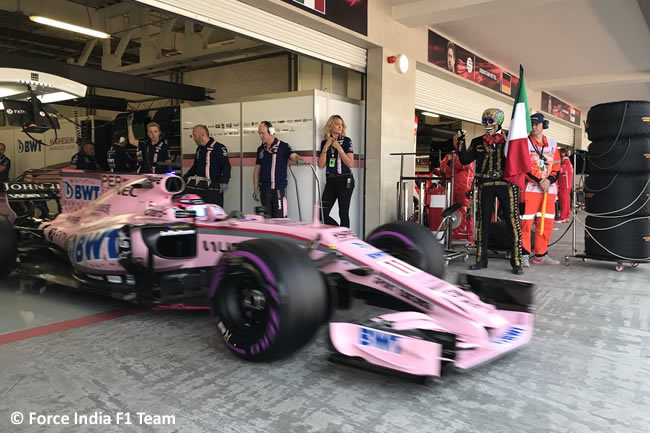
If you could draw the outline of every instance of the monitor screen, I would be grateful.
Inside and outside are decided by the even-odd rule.
[[[4,110],[7,117],[7,122],[10,126],[14,126],[32,132],[44,132],[52,128],[59,129],[60,127],[55,109],[51,106],[47,104],[41,104],[39,100],[35,105],[32,100],[28,101],[19,101],[3,99]]]

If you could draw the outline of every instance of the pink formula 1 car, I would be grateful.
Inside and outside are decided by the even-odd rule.
[[[412,223],[390,223],[375,229],[364,242],[346,228],[236,213],[226,214],[219,206],[204,204],[195,197],[182,196],[184,181],[175,175],[126,176],[72,171],[62,173],[60,184],[0,184],[0,236],[0,277],[16,272],[150,306],[162,308],[211,308],[213,320],[228,349],[247,360],[270,360],[289,355],[312,339],[319,326],[330,321],[332,310],[349,306],[354,297],[395,311],[361,323],[329,323],[331,342],[337,353],[336,359],[424,378],[438,376],[446,363],[467,370],[530,342],[533,333],[532,286],[525,282],[463,276],[459,286],[443,281],[444,261],[442,250],[426,228]],[[57,195],[63,211],[52,219],[38,223],[31,215],[17,215],[8,202],[29,200],[34,204]]]

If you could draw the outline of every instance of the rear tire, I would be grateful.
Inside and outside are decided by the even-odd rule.
[[[420,224],[405,222],[397,222],[385,224],[377,228],[368,236],[366,241],[377,248],[405,262],[441,279],[445,276],[445,264],[444,251],[430,230]]]
[[[253,361],[268,361],[285,357],[298,350],[312,339],[320,325],[325,322],[328,312],[328,295],[322,276],[302,249],[289,241],[278,239],[257,239],[236,244],[236,250],[225,254],[217,265],[212,280],[210,294],[210,305],[214,322],[227,347],[239,357]]]
[[[18,234],[13,226],[5,216],[0,216],[0,279],[3,279],[9,275],[16,267],[18,252]]]

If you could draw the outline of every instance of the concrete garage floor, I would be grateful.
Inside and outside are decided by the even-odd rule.
[[[395,378],[329,363],[325,327],[315,340],[292,358],[270,364],[249,364],[234,357],[221,344],[205,312],[147,311],[95,324],[0,345],[0,432],[140,431],[161,432],[531,432],[650,432],[650,264],[616,273],[611,262],[576,262],[570,267],[530,267],[523,278],[536,283],[536,331],[530,346],[478,369],[445,377],[442,384],[426,387]],[[90,415],[98,411],[111,418],[113,426],[12,426],[9,415],[15,411],[60,415]],[[10,316],[18,282],[9,280],[0,291],[2,310],[0,333],[8,332],[4,318]],[[136,412],[176,416],[174,425],[140,426]],[[482,274],[510,279],[508,262],[496,258]],[[88,314],[125,306],[84,297]],[[357,310],[337,312],[337,319],[368,317],[378,310],[362,305]],[[557,259],[569,252],[569,234],[550,251]],[[467,263],[450,263],[449,279],[453,281],[457,273],[466,271]],[[119,412],[130,412],[132,425],[114,425]],[[52,294],[54,308],[63,308],[62,300]]]

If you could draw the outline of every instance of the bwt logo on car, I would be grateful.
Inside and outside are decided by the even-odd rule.
[[[100,191],[100,186],[96,185],[82,185],[72,184],[65,180],[64,185],[64,197],[67,199],[83,200],[88,201],[95,200],[99,197]]]
[[[511,344],[521,336],[525,333],[526,329],[519,327],[510,327],[505,333],[504,335],[500,336],[495,339],[490,341],[491,343],[496,344]]]
[[[367,328],[360,328],[361,333],[360,336],[360,345],[367,346],[378,348],[377,349],[394,353],[399,354],[401,353],[401,349],[398,336]]]
[[[76,243],[75,250],[75,259],[77,263],[88,261],[93,261],[117,259],[119,255],[118,246],[118,237],[119,229],[111,229],[113,230],[94,232],[80,236]]]
[[[40,141],[33,141],[27,140],[29,141],[24,141],[18,140],[18,152],[21,153],[30,153],[40,152],[42,149],[42,145]]]

